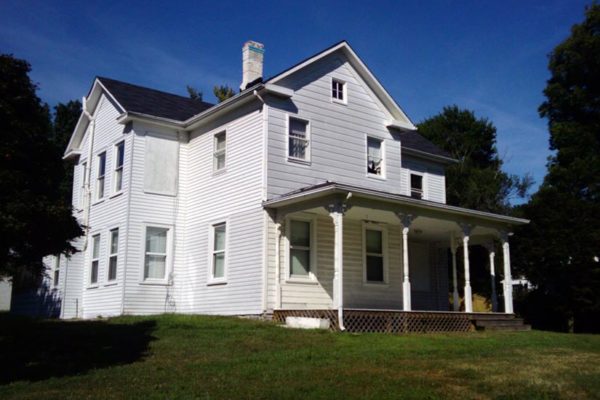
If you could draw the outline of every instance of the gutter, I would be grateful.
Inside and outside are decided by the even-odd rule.
[[[407,154],[427,159],[429,159],[448,164],[454,164],[459,163],[459,160],[449,157],[438,155],[420,150],[408,147],[401,145],[401,151]]]

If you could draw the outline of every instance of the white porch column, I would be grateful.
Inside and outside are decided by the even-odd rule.
[[[452,267],[453,289],[453,311],[459,311],[460,307],[460,303],[458,291],[457,267],[456,253],[457,253],[458,244],[453,234],[451,238],[450,248],[452,256]]]
[[[472,291],[470,283],[470,273],[469,254],[469,250],[468,246],[470,235],[471,230],[471,226],[463,223],[462,227],[463,239],[464,275],[465,283],[464,290],[464,294],[465,312],[473,313],[472,300]]]
[[[495,247],[493,242],[486,245],[487,250],[488,248],[489,256],[490,277],[491,283],[491,300],[492,312],[497,312],[497,298],[496,287],[495,264]]]
[[[343,291],[343,218],[346,211],[349,207],[344,203],[341,202],[328,205],[327,209],[333,221],[334,227],[334,268],[333,291],[333,305],[338,311],[338,321],[340,330],[345,331],[343,315],[344,300]]]
[[[508,233],[501,233],[501,240],[503,252],[504,276],[504,286],[503,284],[504,293],[505,313],[511,314],[514,312],[513,307],[513,291],[511,270],[510,259],[510,254],[509,243],[508,238],[510,234]]]
[[[402,226],[402,236],[403,242],[402,246],[403,252],[403,311],[411,311],[412,308],[411,303],[411,287],[409,275],[409,264],[408,235],[411,224],[413,220],[413,216],[409,214],[404,214],[398,213],[397,215],[401,222]]]

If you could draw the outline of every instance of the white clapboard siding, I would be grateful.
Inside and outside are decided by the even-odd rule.
[[[291,75],[278,83],[294,90],[294,96],[288,100],[270,98],[268,150],[268,196],[272,197],[327,181],[343,183],[406,195],[409,191],[407,169],[402,164],[401,143],[398,135],[385,128],[391,117],[359,75],[341,54],[335,53]],[[296,116],[310,121],[311,141],[311,162],[309,166],[287,161],[287,116]],[[385,139],[385,179],[368,177],[366,171],[366,135]],[[413,164],[426,171],[430,178],[425,180],[429,200],[445,202],[443,167],[413,159]],[[332,77],[346,82],[347,104],[331,102],[331,83]]]
[[[444,166],[405,155],[402,162],[402,174],[403,188],[405,188],[404,194],[410,196],[410,172],[413,171],[423,174],[424,178],[423,182],[424,188],[424,199],[444,203],[446,202],[445,179]]]

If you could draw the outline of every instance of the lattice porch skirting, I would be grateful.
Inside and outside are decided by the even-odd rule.
[[[451,312],[433,312],[381,310],[344,309],[344,324],[347,332],[402,333],[417,332],[427,333],[432,332],[465,332],[475,330],[470,314]],[[326,318],[330,320],[330,330],[339,331],[337,310],[325,309],[309,309],[305,310],[273,310],[273,320],[284,324],[286,317],[291,316],[295,317]]]

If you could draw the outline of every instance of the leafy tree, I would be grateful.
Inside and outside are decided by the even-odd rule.
[[[186,86],[186,87],[188,94],[191,99],[199,101],[203,101],[203,93],[197,89],[189,85]]]
[[[509,202],[513,196],[524,197],[532,183],[531,178],[527,176],[520,178],[515,175],[509,175],[502,171],[502,161],[498,154],[496,146],[496,129],[492,123],[486,119],[477,118],[472,111],[461,109],[457,105],[444,107],[441,113],[425,120],[418,124],[419,133],[450,154],[459,162],[446,167],[446,180],[447,200],[448,204],[485,211],[496,212],[505,212],[511,208]]]
[[[235,95],[235,93],[233,89],[226,85],[219,85],[221,86],[216,86],[213,88],[213,92],[219,103],[222,102]]]
[[[79,225],[72,215],[70,206],[65,205],[60,188],[63,177],[61,153],[53,141],[49,109],[36,95],[36,86],[29,79],[30,66],[26,61],[17,59],[10,55],[0,55],[0,188],[0,271],[0,275],[11,276],[17,287],[23,283],[24,277],[39,277],[43,270],[42,257],[50,254],[67,253],[75,250],[68,242],[82,233]]]
[[[561,330],[600,332],[600,208],[600,5],[594,4],[586,9],[585,22],[573,26],[569,37],[554,49],[549,58],[550,78],[544,91],[547,100],[539,107],[540,116],[548,119],[550,135],[550,149],[555,151],[548,164],[548,172],[539,190],[521,211],[532,222],[517,233],[515,254],[520,266],[537,288],[525,300],[522,310],[535,326]]]
[[[66,148],[82,111],[82,106],[79,100],[70,101],[66,104],[60,103],[54,107],[53,132],[52,140],[59,152],[63,152]],[[71,203],[72,195],[73,171],[73,166],[71,162],[63,161],[63,178],[61,184],[61,190],[65,204],[67,205]]]

